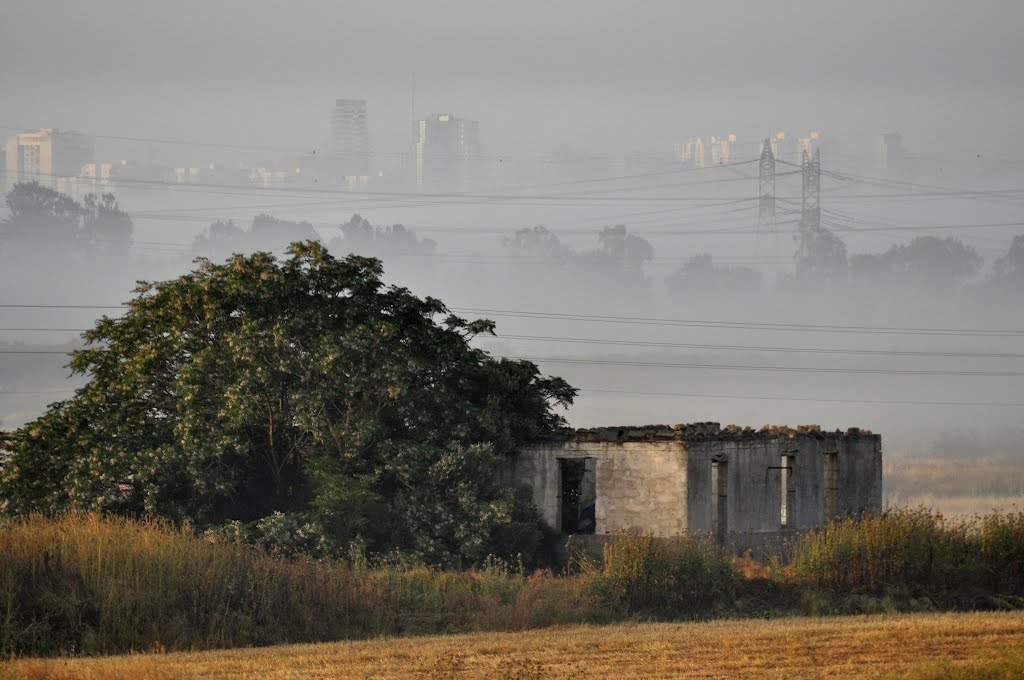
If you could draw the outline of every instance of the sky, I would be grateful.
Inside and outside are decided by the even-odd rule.
[[[871,172],[871,147],[880,131],[900,131],[910,152],[928,157],[910,187],[826,175],[822,202],[831,227],[867,227],[842,234],[851,254],[881,252],[939,224],[938,236],[960,236],[991,264],[1019,232],[1024,140],[1018,129],[1024,110],[1024,2],[930,0],[819,2],[797,0],[708,2],[508,1],[355,2],[238,0],[172,2],[5,0],[0,5],[0,135],[18,128],[60,127],[97,135],[97,160],[133,159],[193,167],[234,154],[259,163],[327,148],[329,113],[336,98],[366,99],[375,161],[396,163],[409,146],[413,116],[447,112],[480,121],[480,138],[493,155],[477,161],[496,177],[499,160],[520,155],[533,162],[565,144],[599,155],[671,150],[674,141],[733,133],[750,142],[779,130],[802,136],[813,130],[839,143],[840,156],[823,159],[825,170]],[[117,196],[135,221],[135,266],[153,266],[102,294],[89,287],[96,272],[54,273],[56,302],[65,302],[72,287],[83,303],[125,298],[135,278],[160,278],[172,270],[160,257],[178,252],[174,267],[185,267],[190,242],[216,218],[247,220],[264,208],[285,219],[311,220],[329,236],[357,209],[376,224],[402,223],[438,241],[441,252],[501,256],[503,234],[544,223],[578,250],[595,248],[597,229],[620,220],[654,245],[658,259],[647,268],[659,307],[605,299],[584,288],[539,289],[530,298],[499,261],[479,270],[425,267],[419,280],[408,262],[385,263],[398,282],[468,307],[532,307],[670,318],[801,320],[812,314],[782,296],[769,306],[758,300],[668,299],[664,281],[684,259],[702,251],[760,268],[771,285],[792,271],[793,241],[789,234],[763,241],[746,233],[756,221],[757,168],[752,166],[709,168],[707,174],[626,178],[584,187],[547,186],[534,192],[582,191],[580,201],[418,201],[260,192],[258,187],[228,191],[121,185]],[[655,372],[646,387],[634,370],[549,367],[592,387],[640,390],[646,394],[589,393],[572,412],[575,424],[676,418],[782,422],[865,423],[893,433],[902,422],[926,433],[948,422],[950,411],[906,403],[898,409],[878,399],[1021,401],[1016,360],[1012,378],[884,375],[783,374]],[[871,297],[833,306],[821,323],[932,327],[1015,326],[999,309],[972,309],[980,318],[951,318],[927,309],[891,309]],[[813,344],[814,338],[644,326],[627,340],[743,344]],[[819,346],[848,342],[849,348],[963,350],[964,339],[858,337],[818,337]],[[524,334],[623,335],[626,328],[543,328],[541,323],[503,318],[501,327]],[[798,173],[780,166],[778,192],[783,223],[793,223],[802,190]],[[967,423],[1019,426],[1019,411],[1002,407],[971,412]],[[112,140],[112,136],[239,145],[236,149]],[[1007,352],[1015,349],[1015,338],[975,341],[967,349]],[[546,168],[526,168],[541,178],[501,175],[514,186],[544,181]],[[42,293],[9,288],[13,301],[42,300]],[[15,325],[47,324],[26,311]],[[554,345],[528,350],[553,355],[570,349]],[[698,394],[690,402],[663,398],[677,392]],[[996,189],[1010,195],[986,196],[964,189]],[[838,398],[811,405],[806,397],[827,394]],[[73,274],[82,285],[64,285]]]
[[[0,98],[0,125],[76,127],[96,134],[167,137],[302,149],[326,143],[328,113],[335,97],[368,99],[373,146],[384,152],[402,151],[408,143],[414,89],[416,114],[446,111],[481,121],[481,137],[494,152],[544,153],[564,143],[599,152],[659,148],[690,136],[730,133],[757,139],[771,130],[816,131],[841,139],[849,151],[865,151],[878,131],[899,129],[911,149],[962,154],[995,153],[1014,159],[1024,155],[1016,130],[1024,90],[1023,4],[1014,2],[874,1],[820,3],[789,0],[769,2],[479,2],[272,2],[267,0],[155,3],[118,0],[79,2],[5,0],[0,11],[0,72],[7,94]]]

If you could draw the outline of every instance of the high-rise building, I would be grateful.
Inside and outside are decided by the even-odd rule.
[[[875,150],[875,168],[884,170],[900,168],[906,156],[906,151],[902,144],[902,137],[900,133],[896,132],[880,134],[876,139]]]
[[[414,123],[412,152],[417,191],[448,192],[468,189],[471,177],[470,163],[480,152],[478,121],[457,118],[451,113],[431,115]]]
[[[809,155],[813,155],[815,149],[819,148],[819,143],[821,138],[820,133],[816,131],[812,131],[805,137],[798,137],[797,142],[797,154],[801,156],[805,152]]]
[[[730,160],[731,154],[731,145],[736,142],[737,138],[735,134],[730,134],[723,137],[711,136],[710,141],[711,161],[713,165],[727,164]]]
[[[691,138],[684,142],[676,143],[673,148],[678,159],[692,167],[701,168],[707,166],[710,154],[710,165],[717,165],[729,163],[732,155],[732,146],[737,142],[736,134],[729,134],[721,137],[712,135],[706,143],[702,137]]]
[[[704,142],[701,137],[691,137],[685,142],[675,143],[674,149],[679,160],[693,167],[704,167],[706,159],[706,150]]]
[[[810,131],[806,137],[798,137],[797,142],[796,151],[798,158],[802,159],[803,153],[806,152],[809,156],[813,156],[816,151],[820,151],[822,156],[827,158],[830,165],[834,166],[840,160],[840,152],[839,143],[836,139],[824,136],[818,131]]]
[[[17,182],[36,181],[47,186],[56,187],[61,178],[78,177],[84,166],[94,161],[94,141],[92,137],[81,133],[50,128],[34,131],[7,136],[5,147],[6,180],[9,187]]]
[[[331,144],[334,157],[341,175],[345,177],[366,177],[370,175],[371,150],[368,127],[367,105],[365,100],[347,99],[337,99],[331,114]]]

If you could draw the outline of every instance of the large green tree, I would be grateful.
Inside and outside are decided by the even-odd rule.
[[[10,455],[0,474],[0,497],[7,512],[55,512],[70,508],[159,515],[206,526],[292,514],[340,545],[358,538],[378,550],[401,549],[434,561],[477,559],[490,551],[528,550],[540,535],[528,503],[498,481],[500,465],[521,441],[547,433],[564,424],[555,408],[571,403],[576,391],[561,379],[542,376],[532,362],[495,359],[470,344],[474,335],[494,332],[491,320],[469,321],[450,314],[441,301],[382,284],[380,261],[356,256],[336,259],[318,242],[293,243],[290,256],[280,261],[267,254],[237,255],[221,265],[200,259],[197,270],[172,281],[141,284],[122,317],[101,319],[85,336],[87,347],[73,354],[71,370],[90,379],[71,399],[52,405],[41,418],[3,436]]]

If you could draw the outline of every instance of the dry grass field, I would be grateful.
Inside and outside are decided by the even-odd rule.
[[[890,507],[928,507],[950,518],[986,514],[992,512],[1018,512],[1024,509],[1024,460],[1018,457],[972,458],[962,459],[922,458],[895,456],[885,460],[883,475],[885,491],[885,504]]]
[[[1024,511],[1024,496],[943,496],[932,494],[922,494],[911,496],[895,496],[890,498],[888,505],[892,507],[903,508],[915,508],[924,507],[929,508],[949,518],[960,518],[986,514],[994,512],[1004,513]]]
[[[623,624],[612,626],[577,626],[521,632],[395,638],[192,653],[152,654],[89,659],[20,660],[0,665],[0,678],[28,680],[212,679],[247,678],[262,680],[349,678],[572,678],[595,677],[638,678],[754,678],[895,677],[925,678],[1020,677],[1024,669],[1024,612],[926,614],[760,620],[732,620],[671,624]]]

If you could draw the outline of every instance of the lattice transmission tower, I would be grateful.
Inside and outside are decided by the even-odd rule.
[[[801,230],[816,231],[820,229],[821,217],[820,192],[820,149],[815,149],[813,156],[809,155],[806,149],[803,153],[801,169],[802,169],[802,200],[800,226]]]
[[[760,239],[762,234],[770,233],[774,236],[776,249],[778,249],[776,214],[776,184],[775,159],[772,149],[770,139],[766,137],[762,149],[759,164],[759,200],[757,232],[757,250],[760,251]]]

